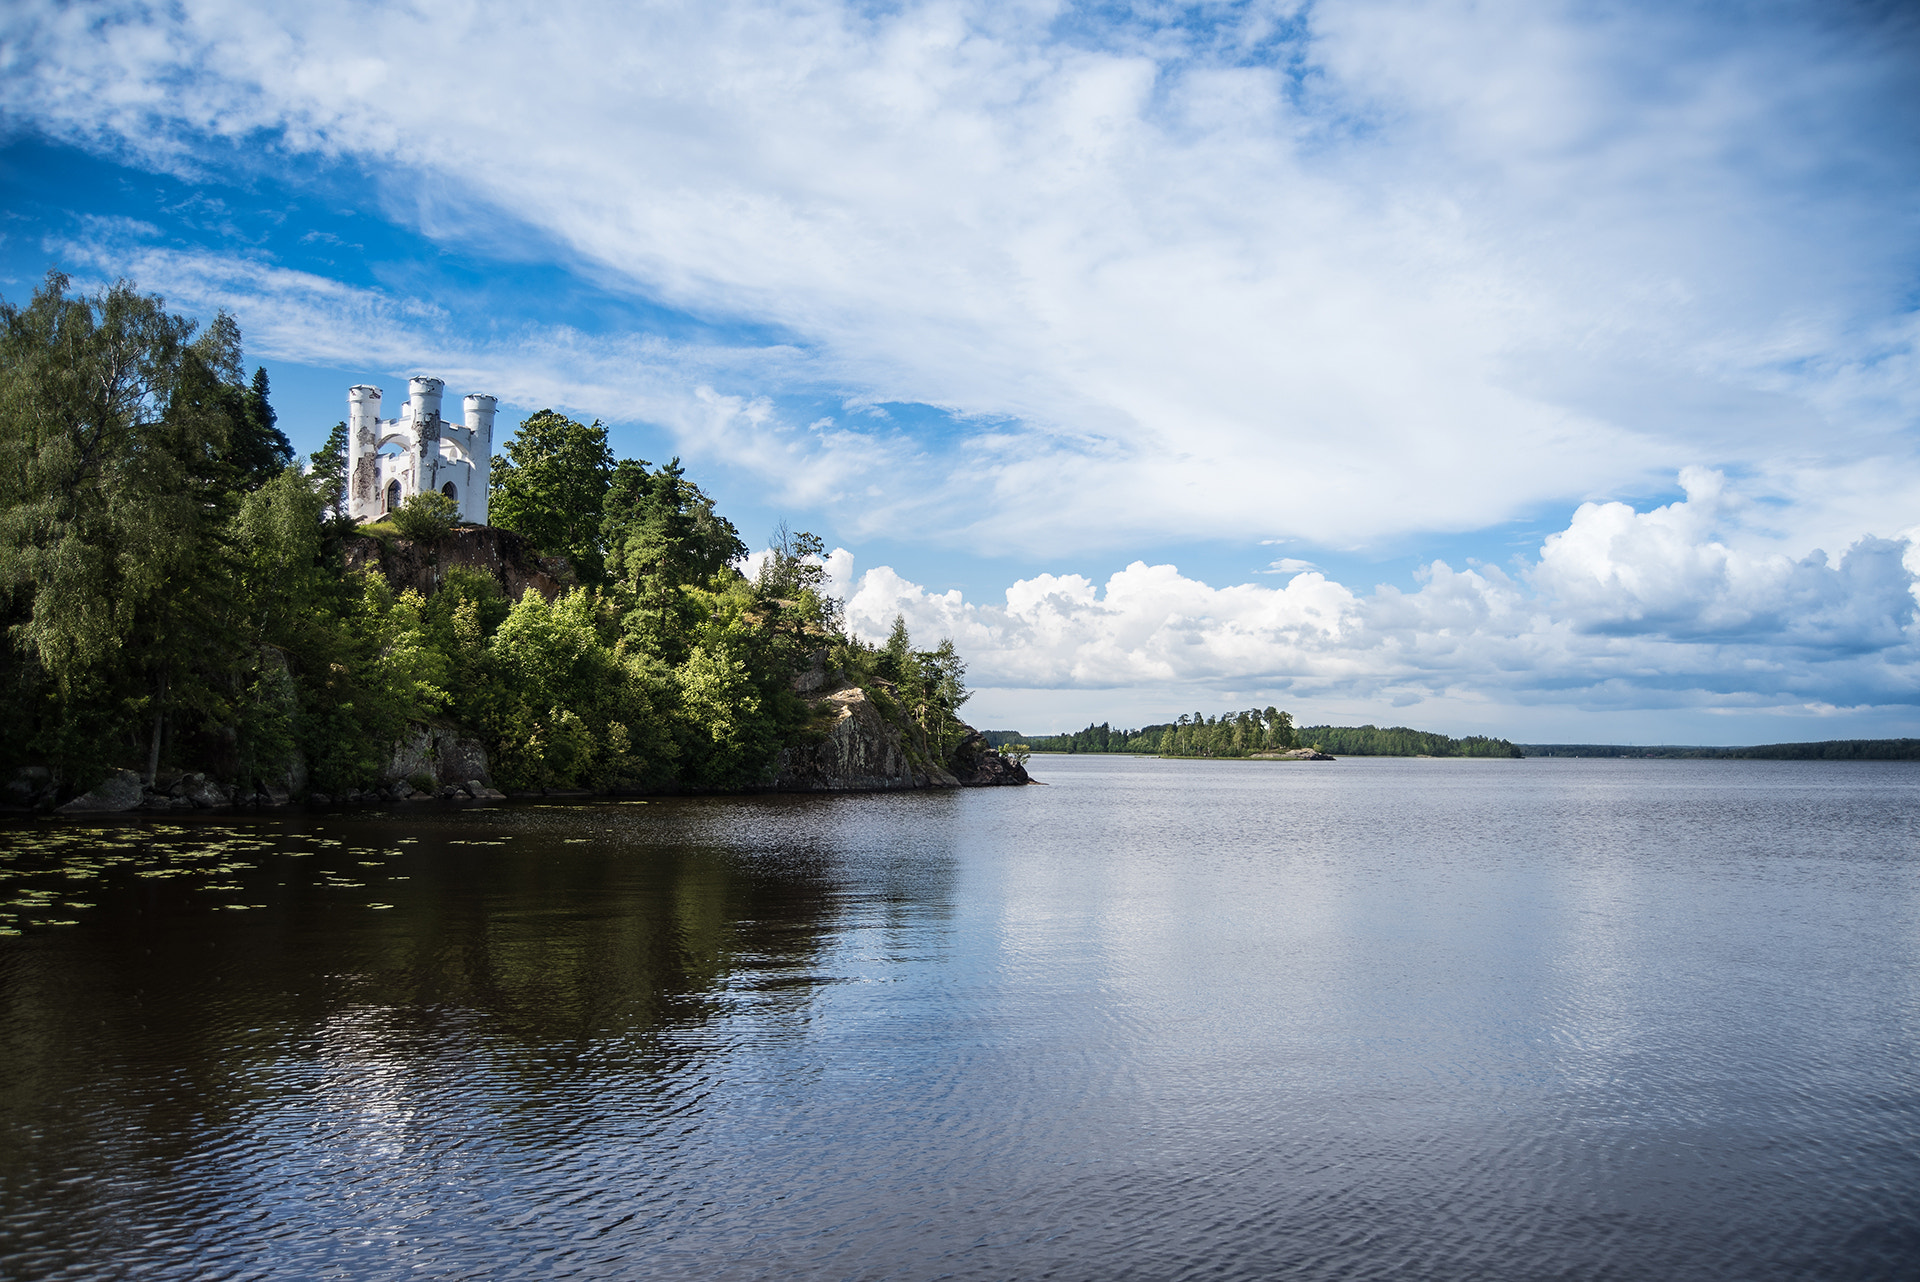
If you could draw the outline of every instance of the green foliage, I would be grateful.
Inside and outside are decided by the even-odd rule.
[[[624,460],[616,467],[604,502],[601,533],[605,548],[607,577],[624,615],[629,638],[672,665],[686,661],[703,611],[695,595],[718,580],[723,587],[739,578],[730,566],[747,552],[733,525],[715,512],[712,500],[685,478],[677,457],[664,467],[652,471],[644,461]]]
[[[348,445],[347,425],[343,419],[332,428],[324,447],[310,456],[311,472],[319,491],[324,497],[328,515],[336,519],[348,519],[349,506],[347,493]]]
[[[203,331],[123,281],[90,298],[73,297],[66,277],[52,272],[26,308],[0,302],[0,614],[8,631],[9,692],[22,700],[8,710],[19,747],[80,770],[97,769],[112,742],[77,751],[70,725],[114,720],[130,729],[137,715],[218,716],[232,687],[226,677],[240,648],[230,624],[223,584],[231,568],[220,535],[235,498],[237,467],[228,455],[246,395],[239,385],[239,332],[223,312]]]
[[[495,456],[491,464],[489,509],[491,524],[523,534],[544,552],[566,556],[583,582],[596,583],[602,579],[604,557],[601,539],[604,503],[615,467],[605,429],[597,422],[587,426],[550,410],[542,410],[523,421],[503,456]]]
[[[760,701],[746,663],[723,646],[696,646],[679,672],[681,710],[693,748],[689,763],[690,781],[706,787],[724,788],[764,782],[773,744],[770,725],[761,715]]]
[[[1315,726],[1301,731],[1303,738],[1336,756],[1520,757],[1524,754],[1507,740],[1474,736],[1456,740],[1445,735],[1402,727],[1381,728],[1368,724],[1358,727]]]
[[[448,566],[430,594],[394,590],[378,572],[345,570],[349,534],[432,540],[449,527],[458,509],[441,494],[416,495],[383,522],[357,527],[345,516],[346,426],[338,424],[305,473],[292,468],[263,369],[243,383],[239,331],[224,314],[203,330],[123,282],[91,298],[74,297],[56,272],[23,308],[0,302],[0,712],[10,729],[0,760],[49,762],[80,784],[112,765],[187,764],[246,782],[285,783],[304,763],[316,788],[336,794],[370,786],[385,774],[410,726],[457,726],[482,738],[504,788],[749,787],[769,783],[780,748],[810,733],[811,711],[792,684],[808,668],[836,669],[915,724],[911,753],[942,756],[959,740],[965,666],[949,642],[916,651],[902,620],[884,649],[848,636],[828,581],[824,540],[784,529],[751,581],[738,570],[747,546],[678,463],[613,462],[604,429],[545,411],[530,417],[494,464],[495,519],[574,563],[583,585],[549,600],[534,592],[509,602],[490,573]]]
[[[286,436],[277,428],[277,415],[270,403],[270,382],[264,367],[256,369],[250,386],[240,394],[228,455],[242,489],[255,489],[292,464],[295,453]]]
[[[1151,725],[1138,730],[1120,730],[1103,723],[1072,734],[1030,737],[1024,741],[1031,751],[1074,753],[1128,753],[1171,756],[1244,757],[1264,752],[1284,751],[1301,745],[1289,713],[1270,706],[1264,710],[1254,709],[1226,713],[1216,717],[1197,712],[1179,717],[1175,722]]]
[[[459,519],[458,505],[453,499],[438,491],[409,495],[388,518],[403,537],[423,542],[434,542],[446,536]]]
[[[642,657],[622,654],[606,635],[612,624],[592,591],[582,587],[549,602],[531,589],[514,605],[491,638],[471,655],[470,684],[462,706],[468,720],[483,729],[495,753],[495,773],[505,786],[525,788],[661,783],[671,778],[677,750],[658,705],[670,692],[666,674]],[[471,645],[477,643],[478,601],[456,607],[456,624]]]
[[[1024,741],[1031,751],[1073,753],[1124,752],[1167,756],[1242,757],[1310,745],[1334,755],[1452,756],[1457,757],[1518,757],[1522,752],[1506,740],[1473,736],[1456,740],[1443,735],[1397,727],[1382,729],[1370,725],[1354,728],[1319,726],[1296,730],[1289,713],[1271,707],[1211,716],[1199,712],[1138,730],[1117,730],[1104,723],[1065,735],[1027,737]],[[1014,732],[991,732],[990,741],[1005,743],[1022,738]]]

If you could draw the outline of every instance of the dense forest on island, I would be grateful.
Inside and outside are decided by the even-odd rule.
[[[1302,746],[1289,713],[1271,707],[1227,712],[1216,716],[1200,712],[1180,715],[1174,722],[1146,726],[1136,730],[1116,729],[1106,722],[1066,734],[1025,737],[1014,731],[987,731],[988,742],[1043,753],[1120,753],[1188,757],[1243,757],[1263,752],[1283,751]]]
[[[1458,739],[1405,727],[1295,727],[1289,714],[1269,706],[1213,716],[1202,713],[1183,715],[1175,721],[1126,731],[1104,723],[1066,734],[1025,737],[1014,731],[988,731],[989,742],[1044,753],[1127,753],[1183,757],[1245,757],[1308,746],[1336,756],[1520,757],[1523,752],[1508,740],[1475,736]]]
[[[1403,756],[1516,758],[1524,755],[1521,749],[1505,739],[1476,736],[1455,739],[1445,735],[1398,726],[1382,728],[1367,724],[1357,727],[1314,726],[1301,729],[1302,739],[1336,756]]]
[[[492,465],[491,520],[549,558],[558,590],[508,597],[492,574],[432,561],[455,528],[452,501],[422,494],[380,523],[360,527],[344,514],[344,426],[302,467],[277,423],[264,370],[244,377],[240,330],[224,313],[202,329],[125,282],[83,297],[56,271],[24,306],[0,302],[0,607],[9,640],[0,659],[0,766],[45,765],[77,787],[120,767],[152,777],[172,765],[340,795],[374,782],[410,726],[457,726],[483,742],[504,788],[741,788],[767,784],[780,748],[806,738],[812,711],[794,687],[797,674],[824,669],[859,685],[938,757],[963,739],[964,665],[949,643],[917,650],[903,623],[878,647],[849,634],[827,585],[820,539],[782,530],[752,576],[743,572],[747,544],[678,463],[614,458],[604,427],[545,410],[528,418]],[[433,563],[427,590],[397,585],[369,564],[402,545]]]

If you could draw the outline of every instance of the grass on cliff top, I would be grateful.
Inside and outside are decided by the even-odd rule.
[[[391,519],[384,518],[377,521],[368,522],[358,525],[353,532],[357,535],[370,537],[384,544],[394,539],[410,538],[394,524]],[[449,533],[488,528],[475,524],[463,522],[452,526]],[[427,540],[432,543],[438,540]]]

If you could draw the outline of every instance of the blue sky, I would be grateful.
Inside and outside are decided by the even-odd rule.
[[[0,19],[0,293],[21,302],[51,264],[91,283],[126,274],[188,313],[234,312],[296,444],[311,450],[343,413],[345,387],[427,373],[501,397],[504,423],[547,405],[608,423],[622,455],[680,457],[752,541],[783,520],[824,534],[855,625],[880,633],[897,609],[925,636],[952,634],[972,664],[975,722],[1033,730],[1276,702],[1306,720],[1381,720],[1529,740],[1731,743],[1920,732],[1920,637],[1914,599],[1920,527],[1920,36],[1903,6],[1297,2],[1176,5],[758,3],[333,6],[189,1],[166,7],[15,4]]]

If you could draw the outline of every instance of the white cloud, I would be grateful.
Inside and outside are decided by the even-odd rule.
[[[566,270],[699,317],[746,321],[793,342],[729,347],[511,323],[476,332],[427,301],[165,243],[152,224],[96,219],[68,252],[202,309],[235,306],[255,354],[397,372],[424,369],[516,401],[656,422],[690,461],[736,465],[839,529],[1041,555],[1207,539],[1327,550],[1492,526],[1577,502],[1572,518],[1512,571],[1431,561],[1415,591],[1349,589],[1299,555],[1273,560],[1263,583],[1214,587],[1145,558],[1100,585],[1070,573],[1026,578],[989,604],[834,560],[856,624],[877,632],[900,609],[921,634],[952,633],[992,691],[1191,704],[1261,692],[1320,708],[1496,710],[1672,708],[1833,718],[1876,707],[1911,721],[1920,480],[1920,313],[1915,310],[1913,25],[1789,3],[1731,17],[1711,6],[1456,0],[1342,0],[1124,12],[940,0],[889,7],[726,0],[689,8],[558,0],[535,11],[426,0],[408,6],[184,0],[168,6],[17,4],[0,13],[0,112],[8,123],[183,172],[339,158],[370,173],[365,205],[451,246],[546,246]],[[894,402],[950,410],[956,430],[926,434]],[[1660,507],[1607,501],[1652,491],[1679,473],[1686,498]],[[779,406],[789,393],[815,401],[790,423]],[[195,225],[229,227],[209,202]]]
[[[854,403],[925,401],[972,417],[979,430],[957,447],[886,454],[889,501],[867,506],[841,470],[873,466],[873,443],[798,442],[740,386],[689,401],[698,355],[651,352],[682,384],[672,421],[778,464],[822,499],[842,493],[849,528],[966,529],[986,546],[1118,546],[1154,538],[1299,536],[1337,547],[1409,532],[1481,529],[1550,502],[1617,493],[1700,461],[1761,479],[1790,501],[1776,516],[1785,550],[1912,523],[1915,318],[1905,296],[1915,252],[1902,212],[1915,184],[1911,142],[1893,126],[1913,105],[1898,79],[1913,42],[1904,28],[1852,29],[1791,6],[1739,23],[1681,6],[1328,2],[1305,10],[1300,44],[1263,47],[1292,6],[1223,8],[1220,22],[1174,28],[1035,6],[922,3],[891,9],[722,3],[681,9],[566,0],[530,12],[448,3],[325,6],[193,0],[171,7],[15,5],[0,28],[5,111],[37,128],[191,167],[217,138],[269,156],[340,155],[368,166],[385,206],[450,242],[499,235],[501,222],[563,247],[582,268],[678,307],[784,326],[809,346],[756,368],[758,387],[843,385]],[[577,398],[596,390],[595,352],[584,350]]]
[[[1517,578],[1487,565],[1459,571],[1438,560],[1426,566],[1417,592],[1383,587],[1362,596],[1314,571],[1296,574],[1283,586],[1212,587],[1166,566],[1137,562],[1098,585],[1078,575],[1043,575],[1013,584],[1002,603],[969,603],[956,591],[933,594],[885,567],[868,571],[852,586],[847,615],[855,630],[878,640],[898,612],[922,641],[949,635],[972,663],[971,679],[992,692],[992,720],[1017,721],[1031,691],[1087,691],[1075,700],[1044,699],[1039,706],[1106,717],[1113,702],[1151,717],[1227,703],[1346,709],[1348,717],[1429,702],[1497,729],[1500,717],[1538,725],[1555,716],[1659,707],[1824,717],[1839,709],[1879,708],[1907,718],[1920,698],[1920,635],[1915,598],[1920,559],[1907,541],[1861,539],[1833,566],[1820,554],[1799,561],[1734,552],[1716,535],[1737,533],[1745,498],[1716,474],[1693,470],[1684,477],[1688,498],[1644,513],[1619,504],[1585,504]]]

